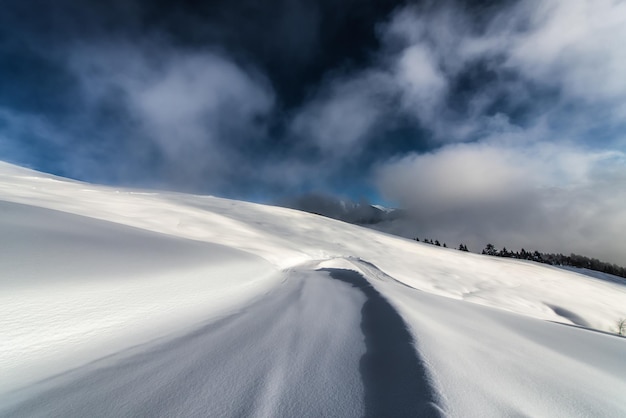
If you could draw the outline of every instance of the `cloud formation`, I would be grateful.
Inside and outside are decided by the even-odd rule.
[[[433,134],[434,139],[443,143],[476,140],[489,133],[502,116],[519,119],[513,122],[522,125],[539,123],[542,117],[566,130],[574,111],[580,121],[573,124],[578,132],[602,125],[623,124],[626,93],[626,54],[620,44],[626,39],[626,7],[622,2],[578,0],[566,3],[556,0],[545,1],[525,0],[512,6],[484,12],[479,23],[470,13],[455,2],[445,2],[429,7],[408,7],[400,9],[381,30],[382,48],[377,55],[374,66],[331,80],[332,91],[345,93],[329,97],[323,94],[314,100],[331,105],[350,97],[354,108],[358,108],[361,114],[381,114],[379,101],[372,97],[384,97],[395,106],[392,113],[411,118]],[[340,129],[347,131],[356,124],[347,116]],[[348,85],[360,85],[356,96]]]
[[[482,27],[476,28],[462,10],[451,6],[428,11],[407,8],[398,13],[387,28],[386,37],[400,39],[405,47],[386,59],[396,67],[416,49],[430,51],[416,60],[436,94],[433,99],[405,88],[403,103],[427,104],[430,113],[417,105],[404,107],[442,143],[434,152],[409,154],[380,164],[376,178],[377,186],[387,198],[409,208],[421,232],[449,240],[465,240],[477,250],[489,240],[501,245],[539,247],[543,250],[575,251],[625,264],[626,244],[619,236],[626,226],[626,214],[622,208],[626,198],[626,161],[624,152],[623,105],[626,101],[624,49],[618,46],[626,36],[626,3],[609,1],[540,2],[529,0],[498,11]],[[473,88],[464,93],[463,88],[477,68],[483,68]],[[614,131],[613,135],[598,135],[598,129]],[[400,75],[392,78],[400,85],[407,83]]]
[[[626,214],[622,208],[626,198],[626,153],[591,151],[579,147],[538,143],[520,146],[495,142],[450,145],[432,153],[411,155],[381,166],[376,181],[388,198],[396,201],[408,209],[415,226],[412,232],[423,237],[434,237],[456,244],[464,242],[477,252],[488,242],[501,246],[535,248],[545,251],[556,251],[581,253],[622,263],[625,248],[620,236],[626,225]]]
[[[167,180],[179,187],[196,185],[201,182],[215,186],[228,182],[229,166],[244,154],[240,149],[250,147],[254,141],[264,137],[266,128],[264,121],[274,105],[273,93],[266,80],[253,70],[245,70],[226,57],[209,51],[181,51],[162,44],[134,45],[117,44],[109,46],[90,46],[73,50],[69,62],[73,72],[81,80],[84,103],[96,108],[111,98],[115,105],[122,108],[131,127],[128,142],[136,141],[140,150],[147,143],[152,145],[158,160],[155,164],[160,170],[167,170]]]
[[[609,254],[615,262],[626,249],[618,232],[625,222],[618,201],[623,200],[626,132],[626,5],[622,0],[526,0],[501,2],[366,0],[328,1],[288,0],[194,3],[174,6],[163,2],[113,0],[107,8],[88,1],[78,3],[62,0],[35,12],[21,2],[9,1],[0,19],[0,32],[8,41],[0,44],[0,141],[0,157],[87,180],[148,185],[267,201],[290,193],[316,191],[374,198],[376,193],[411,209],[417,230],[453,242],[457,236],[475,248],[491,240],[497,245],[532,246],[545,251],[576,251],[596,255]]]
[[[374,71],[361,73],[358,77],[334,80],[294,115],[291,133],[295,136],[311,143],[325,154],[331,158],[344,158],[348,155],[358,154],[366,141],[378,133],[377,128],[384,124],[382,118],[387,115],[391,116],[388,76],[379,72]]]
[[[503,245],[588,254],[625,264],[626,245],[620,235],[625,226],[626,178],[624,104],[626,100],[626,56],[620,44],[626,39],[626,6],[623,2],[576,0],[572,2],[527,0],[484,11],[477,20],[470,10],[452,2],[400,8],[380,30],[382,45],[370,66],[329,78],[294,120],[300,135],[336,156],[353,149],[355,154],[371,148],[376,141],[394,139],[388,134],[395,124],[404,123],[425,132],[432,150],[403,152],[377,161],[373,180],[384,197],[409,209],[415,222],[413,230],[453,241],[464,240],[476,249],[490,240]]]
[[[530,0],[522,3],[512,11],[510,21],[519,27],[524,23],[529,26],[528,30],[508,35],[510,45],[501,45],[509,50],[506,65],[521,71],[527,77],[539,83],[556,83],[569,98],[578,99],[587,102],[601,101],[621,105],[616,111],[616,116],[624,116],[623,102],[626,97],[626,79],[620,76],[626,69],[626,53],[623,47],[623,41],[626,37],[626,5],[623,1],[603,0],[596,1],[578,0],[564,2],[555,0],[544,2],[536,0]]]
[[[295,106],[301,106],[328,70],[349,61],[355,66],[367,60],[367,48],[377,43],[374,25],[401,1],[377,0],[356,6],[356,1],[271,0],[262,4],[252,1],[170,4],[143,0],[112,1],[105,7],[95,1],[42,3],[37,7],[10,0],[0,16],[0,36],[8,40],[0,45],[0,86],[4,93],[0,108],[15,119],[0,127],[4,139],[2,158],[90,181],[134,183],[243,197],[258,190],[260,195],[325,181],[344,165],[336,163],[322,177],[315,172],[328,154],[314,156],[312,162],[308,151],[319,148],[290,128]],[[28,126],[26,119],[36,120],[66,137],[59,143],[42,129],[29,133],[9,127]],[[53,151],[62,159],[40,157],[44,150]]]

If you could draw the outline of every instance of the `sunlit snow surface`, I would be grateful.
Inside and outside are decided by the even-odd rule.
[[[611,335],[618,319],[626,317],[626,285],[523,261],[485,257],[426,245],[298,211],[210,197],[120,189],[70,181],[0,162],[0,416],[379,416],[384,409],[391,416],[439,415],[460,416],[626,416],[626,339]],[[373,291],[343,279],[343,270],[360,272]],[[395,384],[379,385],[397,370]]]

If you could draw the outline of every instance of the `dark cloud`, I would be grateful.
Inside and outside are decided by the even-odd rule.
[[[396,0],[373,0],[365,2],[350,0],[339,2],[328,0],[273,0],[262,2],[252,0],[183,1],[114,0],[109,2],[90,0],[79,2],[64,0],[53,2],[31,0],[27,2],[10,0],[3,5],[3,13],[0,19],[4,39],[10,39],[14,50],[26,48],[48,52],[52,49],[64,50],[78,43],[142,39],[146,37],[158,37],[176,47],[201,49],[206,48],[220,49],[236,60],[252,62],[267,75],[288,106],[301,100],[329,69],[345,66],[359,66],[367,61],[371,52],[377,48],[376,24],[404,2]]]
[[[290,128],[292,118],[329,72],[364,65],[378,45],[376,24],[401,3],[396,1],[343,2],[298,0],[185,2],[146,1],[78,2],[62,0],[58,2],[6,2],[0,21],[3,42],[0,46],[0,80],[5,117],[16,116],[4,129],[3,149],[12,151],[3,157],[61,174],[91,180],[114,182],[125,181],[240,196],[263,187],[267,193],[325,183],[350,163],[326,164],[325,155],[315,155],[316,146]],[[47,128],[26,135],[23,131],[30,119]],[[158,95],[159,105],[146,106],[150,94]],[[178,97],[171,91],[167,100],[160,96],[167,90],[178,90]],[[259,90],[265,98],[265,105],[258,106]],[[330,166],[320,176],[319,166]],[[285,177],[283,170],[298,175]],[[38,157],[41,153],[59,158]]]

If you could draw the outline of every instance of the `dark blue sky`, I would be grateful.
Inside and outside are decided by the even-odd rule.
[[[312,190],[356,198],[364,197],[408,208],[423,229],[435,233],[517,243],[534,242],[548,230],[572,232],[545,243],[557,247],[563,242],[602,244],[613,230],[626,230],[623,203],[626,199],[626,53],[626,4],[609,0],[428,1],[408,2],[388,0],[150,1],[129,0],[93,1],[5,0],[0,15],[0,159],[57,174],[102,183],[155,187],[267,202]]]
[[[378,161],[412,151],[424,151],[436,146],[418,120],[393,110],[398,98],[386,93],[378,99],[389,107],[388,120],[373,130],[367,146],[353,149],[349,158],[329,158],[307,134],[293,129],[293,122],[307,105],[328,90],[335,77],[345,77],[384,60],[381,37],[392,16],[408,4],[396,0],[350,1],[275,0],[261,3],[256,1],[169,2],[161,1],[50,1],[6,1],[0,20],[0,106],[6,110],[1,158],[59,174],[99,182],[137,184],[251,198],[319,189],[357,197],[361,194],[377,195],[368,175]],[[149,89],[155,86],[119,86],[125,76],[155,83],[164,82],[147,77],[164,78],[178,70],[176,61],[198,60],[189,71],[201,73],[214,57],[232,64],[244,79],[251,78],[269,98],[271,105],[253,109],[244,116],[252,128],[241,131],[233,126],[206,127],[206,138],[194,138],[193,161],[183,152],[176,156],[151,137],[155,134],[143,126],[127,98],[129,88]],[[278,175],[259,175],[258,168],[284,164],[285,159],[308,168],[287,182]],[[477,21],[493,13],[493,6],[467,1],[461,5]],[[212,170],[214,156],[202,162],[202,153],[216,153],[233,162]],[[481,78],[470,75],[459,81],[459,90],[479,88]],[[155,68],[160,75],[139,74],[138,66]],[[198,93],[207,96],[216,95],[212,86],[200,86]],[[454,105],[463,107],[466,100],[462,91],[454,98]],[[165,141],[185,143],[188,139],[172,136]],[[238,92],[237,100],[246,101],[245,92]],[[181,104],[170,102],[173,114]],[[183,117],[170,123],[191,123]],[[200,100],[196,107],[211,107]],[[235,77],[231,82],[245,82]],[[218,125],[239,124],[235,121]]]

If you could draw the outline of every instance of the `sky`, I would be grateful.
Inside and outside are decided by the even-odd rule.
[[[470,243],[491,242],[499,246],[536,248],[543,251],[577,252],[626,265],[626,128],[626,0],[412,1],[376,0],[160,1],[134,0],[84,1],[4,0],[0,17],[0,159],[51,173],[93,182],[160,188],[266,202],[314,191],[406,208],[423,236]]]

